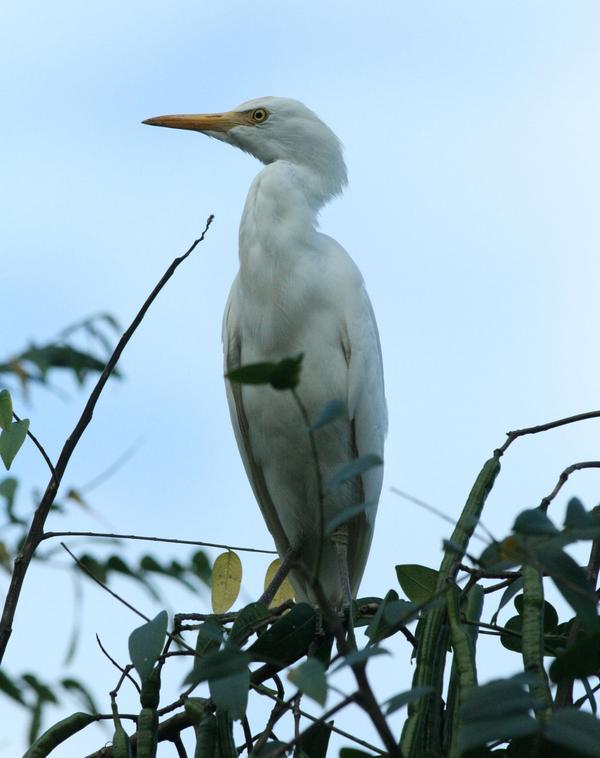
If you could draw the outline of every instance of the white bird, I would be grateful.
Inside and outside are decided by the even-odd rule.
[[[374,314],[361,274],[350,256],[335,240],[317,231],[318,210],[348,184],[340,141],[327,125],[302,103],[288,98],[265,97],[245,102],[227,113],[161,116],[143,122],[153,125],[198,131],[244,150],[266,165],[251,183],[239,229],[239,273],[234,281],[224,315],[223,338],[226,371],[254,362],[277,361],[300,353],[304,355],[298,394],[313,422],[328,401],[342,400],[346,410],[342,417],[314,432],[321,474],[324,483],[349,460],[368,454],[382,455],[387,422],[380,343]],[[293,548],[299,553],[305,572],[292,570],[290,578],[297,600],[316,602],[309,579],[319,566],[318,578],[329,601],[338,607],[356,595],[368,557],[383,474],[381,465],[328,492],[319,504],[317,477],[306,428],[290,392],[280,392],[270,387],[225,383],[232,422],[243,463],[264,518],[282,559]],[[345,507],[369,502],[370,506],[320,543],[320,507],[326,524]],[[346,576],[340,568],[340,551],[346,553]]]

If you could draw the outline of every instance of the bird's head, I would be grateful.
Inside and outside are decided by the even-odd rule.
[[[159,116],[145,120],[145,124],[198,131],[237,147],[253,155],[265,165],[281,159],[305,167],[317,172],[327,189],[327,195],[338,194],[348,181],[340,141],[330,128],[302,103],[293,99],[274,97],[263,97],[242,103],[233,110],[221,113]]]

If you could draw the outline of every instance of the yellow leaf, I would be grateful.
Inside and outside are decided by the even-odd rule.
[[[294,591],[288,578],[286,577],[275,594],[270,604],[270,607],[277,607],[290,599],[294,600]],[[265,591],[272,581],[281,564],[279,557],[270,563],[265,576],[264,587]]]
[[[232,607],[238,596],[240,589],[242,577],[242,565],[240,559],[237,554],[232,551],[228,551],[218,556],[214,564],[212,572],[211,589],[211,598],[212,608],[214,613],[225,613]]]

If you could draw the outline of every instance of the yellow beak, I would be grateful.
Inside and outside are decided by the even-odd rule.
[[[245,125],[249,124],[248,114],[240,112],[223,112],[225,113],[205,114],[175,115],[168,115],[155,117],[144,120],[142,123],[150,125],[172,128],[192,130],[202,132],[226,132],[234,126]]]

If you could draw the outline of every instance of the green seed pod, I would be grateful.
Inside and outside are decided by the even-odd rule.
[[[54,748],[90,724],[97,720],[97,716],[82,712],[77,712],[60,721],[51,727],[38,738],[31,746],[24,755],[23,758],[46,758]]]

